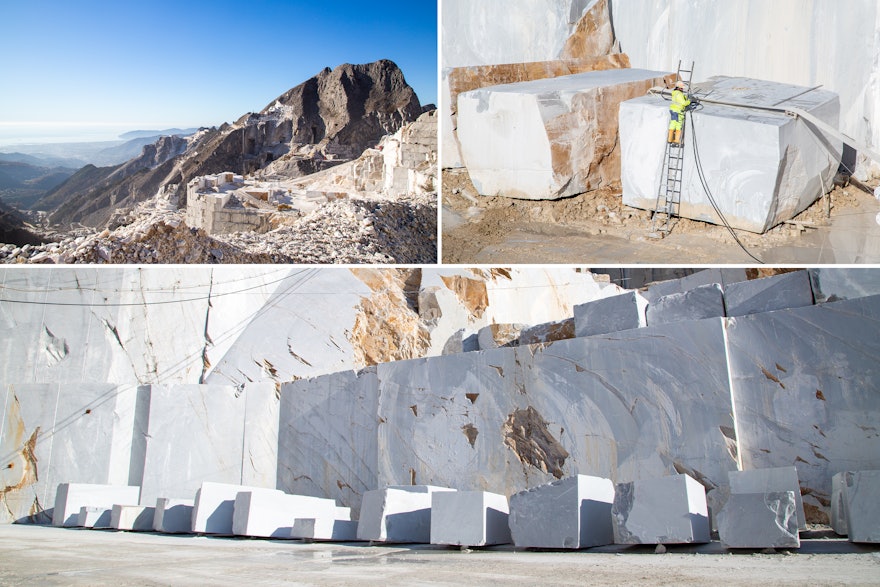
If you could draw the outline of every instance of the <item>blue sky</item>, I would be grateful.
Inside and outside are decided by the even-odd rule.
[[[437,0],[387,0],[380,2],[301,0],[160,0],[154,1],[56,0],[2,0],[0,10],[0,125],[32,123],[64,123],[148,127],[216,125],[236,120],[242,114],[263,108],[274,98],[328,66],[332,68],[343,63],[366,63],[385,57],[397,63],[423,104],[437,102]]]

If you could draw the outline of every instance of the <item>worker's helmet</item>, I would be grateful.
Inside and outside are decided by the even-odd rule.
[[[681,90],[685,90],[686,89],[686,85],[684,81],[680,80],[676,82],[675,87],[676,88]]]

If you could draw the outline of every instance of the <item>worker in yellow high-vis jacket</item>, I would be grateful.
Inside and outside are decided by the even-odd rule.
[[[685,92],[686,86],[683,81],[678,81],[675,86],[672,92],[670,110],[670,121],[668,133],[668,143],[680,144],[684,120],[685,112],[691,101]]]

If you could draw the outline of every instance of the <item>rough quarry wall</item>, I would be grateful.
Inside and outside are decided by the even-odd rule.
[[[619,50],[628,55],[632,67],[656,70],[674,70],[679,60],[696,62],[695,82],[714,75],[743,76],[811,87],[819,85],[840,95],[841,109],[840,130],[874,148],[880,147],[880,5],[874,0],[784,0],[769,2],[762,0],[732,0],[725,2],[693,2],[689,0],[609,0],[611,22]],[[539,4],[522,0],[511,2],[470,2],[466,0],[446,0],[443,4],[443,68],[559,59],[567,41],[576,29],[576,14],[583,14],[597,2],[562,0]],[[859,176],[880,176],[880,163],[859,162]],[[449,112],[447,103],[444,107],[444,167],[456,162],[445,155],[450,150],[446,132]]]

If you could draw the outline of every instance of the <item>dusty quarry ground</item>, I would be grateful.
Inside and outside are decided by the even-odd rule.
[[[605,547],[576,552],[516,551],[510,546],[462,551],[456,548],[429,546],[369,546],[365,544],[307,544],[294,541],[218,538],[12,525],[0,526],[0,585],[219,585],[540,585],[582,585],[586,584],[703,586],[708,585],[800,586],[805,585],[880,585],[880,545],[855,545],[840,539],[819,538],[802,541],[801,550],[764,554],[751,551],[729,555],[718,543],[699,546],[669,546],[667,554],[654,554],[654,547]]]
[[[650,212],[623,206],[619,189],[604,189],[556,201],[531,201],[478,196],[465,169],[445,169],[442,175],[442,259],[444,263],[463,264],[473,263],[486,264],[497,263],[686,264],[755,263],[736,243],[724,227],[686,219],[678,219],[670,235],[662,239],[650,238]],[[827,200],[820,199],[795,219],[801,226],[782,224],[762,235],[735,231],[748,251],[764,263],[825,264],[880,263],[880,226],[877,222],[880,204],[873,196],[851,184],[846,187],[837,187],[830,193],[830,219],[826,214]]]

